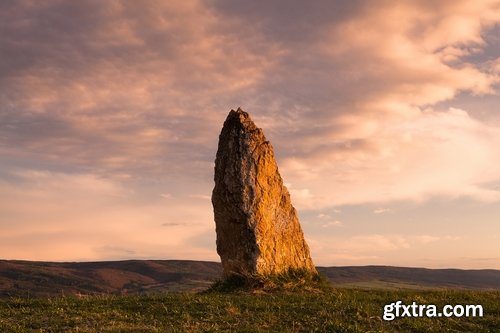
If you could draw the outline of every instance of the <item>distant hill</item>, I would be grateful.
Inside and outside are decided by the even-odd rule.
[[[13,261],[0,261],[0,297],[11,296],[42,296],[68,294],[107,294],[111,293],[124,294],[134,294],[152,291],[194,291],[206,288],[220,276],[222,270],[219,263],[211,262],[179,260],[137,260],[98,262],[57,263],[49,262]]]
[[[352,266],[350,267],[318,267],[318,270],[338,287],[365,287],[370,288],[377,287],[391,289],[405,288],[410,289],[448,288],[457,289],[465,289],[500,290],[500,270],[487,269],[479,270],[447,269],[437,269],[415,268],[384,266]]]
[[[121,261],[64,263],[0,260],[0,297],[19,296],[81,295],[100,294],[133,294],[156,291],[198,291],[206,288],[221,276],[222,271],[220,263],[200,261],[176,260],[133,260]],[[338,287],[385,288],[402,288],[417,289],[440,288],[483,289],[500,290],[500,270],[429,269],[382,266],[362,266],[360,267],[318,267],[319,271]]]

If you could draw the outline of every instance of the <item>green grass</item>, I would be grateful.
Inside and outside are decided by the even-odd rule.
[[[259,293],[175,293],[134,296],[98,296],[82,298],[65,297],[49,298],[22,298],[0,299],[0,332],[278,332],[500,332],[500,291],[487,292],[448,290],[419,291],[411,290],[386,290],[336,289],[319,293],[289,292]],[[414,301],[421,304],[482,304],[484,309],[484,318],[403,318],[388,322],[382,320],[383,306],[399,299],[408,304]]]

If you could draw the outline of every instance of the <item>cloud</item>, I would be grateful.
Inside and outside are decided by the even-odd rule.
[[[171,222],[168,222],[160,224],[165,227],[173,227],[182,226],[186,226],[186,224],[184,223]]]
[[[342,246],[343,250],[354,251],[365,251],[368,249],[376,249],[379,251],[388,251],[405,248],[409,248],[411,246],[408,238],[400,235],[386,235],[374,234],[372,235],[361,235],[352,237],[348,240],[344,242]]]
[[[336,219],[335,219],[330,215],[322,213],[316,215],[316,218],[321,222],[321,226],[324,228],[335,227],[339,227],[343,226],[343,223],[340,221]],[[332,212],[337,213],[338,213],[337,209]]]
[[[376,214],[381,214],[391,212],[391,209],[385,208],[378,208],[374,210],[373,213]]]
[[[3,233],[26,243],[37,238],[36,246],[21,255],[26,258],[47,246],[47,259],[57,255],[49,240],[68,235],[62,247],[78,244],[78,258],[98,258],[95,249],[127,242],[137,255],[160,256],[174,250],[195,233],[201,234],[213,218],[209,198],[213,184],[213,167],[218,135],[228,110],[241,106],[249,112],[274,146],[281,173],[287,183],[295,206],[300,210],[312,209],[335,212],[332,207],[372,203],[384,208],[394,201],[423,201],[435,198],[466,198],[491,203],[500,201],[500,191],[492,185],[500,181],[499,163],[500,123],[492,107],[486,110],[483,96],[498,97],[499,74],[497,33],[500,9],[494,1],[408,1],[395,4],[390,1],[319,1],[312,4],[301,1],[252,2],[237,0],[231,2],[190,0],[181,2],[117,2],[5,1],[0,4],[0,152],[0,191],[6,199],[0,205],[4,212],[0,227]],[[383,248],[400,245],[399,237],[358,239]],[[174,236],[161,223],[187,223]],[[2,253],[22,253],[13,245],[2,248]],[[113,244],[104,240],[109,233],[117,235]],[[202,251],[185,248],[186,257]],[[468,104],[463,106],[457,96],[466,96]],[[171,243],[166,251],[160,244]],[[93,231],[86,235],[84,227]]]
[[[425,243],[429,243],[437,241],[440,239],[439,237],[430,235],[419,235],[421,236],[417,236],[417,240],[425,244]]]
[[[415,121],[446,131],[445,120],[424,114],[429,105],[452,98],[461,90],[480,95],[491,92],[498,75],[466,60],[466,56],[481,51],[487,42],[482,36],[483,31],[497,22],[498,10],[492,2],[401,3],[397,6],[385,1],[375,7],[365,0],[347,3],[321,2],[313,6],[299,2],[247,4],[241,1],[208,3],[194,0],[181,3],[59,3],[3,3],[1,20],[4,28],[0,46],[6,53],[1,70],[1,154],[18,164],[43,164],[47,169],[63,164],[106,176],[119,173],[141,178],[180,177],[210,180],[218,131],[227,110],[240,105],[251,112],[275,145],[285,177],[296,186],[291,191],[301,207],[309,207],[332,198],[308,186],[305,181],[323,177],[330,178],[332,172],[354,187],[361,162],[372,163],[378,149],[389,155],[398,149],[393,141],[401,135],[412,136],[397,129]],[[495,197],[473,184],[461,183],[470,195],[481,197]],[[402,167],[399,161],[385,159],[392,171]],[[421,148],[417,162],[429,159]],[[435,139],[429,133],[420,133],[423,140]],[[425,192],[441,191],[430,186]]]
[[[29,170],[23,170],[0,177],[0,224],[2,232],[0,238],[0,250],[6,259],[56,260],[92,260],[138,258],[174,258],[197,259],[196,253],[203,255],[185,244],[193,235],[206,230],[213,225],[204,202],[199,204],[176,198],[164,200],[156,194],[148,197],[148,192],[131,191],[121,179],[109,179],[91,174],[45,172]],[[175,232],[171,232],[170,227],[176,227]]]
[[[397,6],[385,2],[376,8],[359,5],[357,10],[330,23],[318,21],[318,38],[308,38],[308,62],[301,63],[315,78],[315,95],[309,94],[310,99],[298,106],[284,101],[280,108],[293,111],[285,111],[290,120],[274,123],[274,133],[286,152],[280,165],[283,175],[297,188],[307,188],[307,192],[291,190],[292,196],[300,209],[317,209],[334,205],[401,200],[427,200],[437,196],[456,198],[464,195],[481,201],[497,201],[500,194],[482,185],[500,177],[490,166],[500,159],[494,148],[500,139],[498,123],[481,123],[474,116],[479,110],[441,109],[429,106],[452,98],[460,92],[466,91],[474,95],[493,93],[499,76],[477,64],[467,62],[467,56],[481,52],[488,42],[481,36],[485,28],[494,26],[498,8],[488,1],[480,3],[460,2],[435,5],[406,2]],[[301,72],[289,68],[289,72],[299,73],[301,82],[308,81]],[[444,59],[454,53],[454,62]],[[322,64],[315,72],[313,64]],[[292,78],[288,77],[282,81],[290,82]],[[280,63],[284,68],[290,64]]]
[[[463,257],[463,259],[473,261],[483,261],[495,263],[500,263],[500,257]]]
[[[196,174],[208,167],[208,157],[216,140],[218,124],[230,105],[222,95],[230,95],[254,85],[271,63],[276,49],[259,41],[259,35],[250,29],[234,28],[235,22],[221,18],[218,13],[198,1],[188,1],[176,4],[151,2],[146,4],[89,2],[77,4],[53,2],[41,4],[31,3],[3,3],[1,16],[3,36],[0,48],[6,55],[0,70],[2,134],[3,141],[2,154],[54,164],[60,163],[59,157],[65,156],[65,163],[104,173],[124,172],[156,175],[161,172]],[[242,38],[251,38],[253,43],[245,43]],[[186,163],[192,163],[192,168],[183,168]]]
[[[322,224],[322,227],[326,228],[331,227],[338,227],[343,226],[343,223],[341,221],[335,220],[333,221],[329,221]]]
[[[384,125],[364,135],[363,140],[369,143],[360,147],[325,150],[311,155],[303,159],[303,163],[309,163],[316,176],[303,177],[302,168],[295,169],[297,157],[292,157],[292,164],[286,158],[280,169],[287,179],[294,179],[294,185],[298,188],[308,186],[308,197],[298,196],[297,204],[298,208],[320,208],[335,205],[372,202],[379,203],[402,200],[420,201],[436,197],[458,198],[469,197],[480,201],[493,202],[500,199],[500,192],[486,185],[500,178],[499,172],[492,167],[492,161],[500,161],[496,142],[500,142],[500,131],[498,127],[483,123],[473,118],[464,110],[451,108],[445,111],[428,110],[409,119],[388,119]]]
[[[105,254],[108,257],[118,257],[116,258],[130,257],[136,254],[136,251],[123,247],[119,247],[111,245],[106,245],[95,248],[94,251]]]
[[[439,248],[442,248],[445,244],[449,248],[454,247],[453,242],[459,241],[461,237],[454,235],[437,235],[419,234],[415,235],[390,233],[386,234],[375,233],[373,234],[359,234],[346,237],[330,236],[327,238],[308,239],[312,252],[317,264],[324,265],[330,265],[333,263],[340,265],[352,263],[361,264],[376,264],[391,265],[398,262],[406,257],[411,257],[414,262],[425,262],[429,264],[428,258],[421,258],[422,252],[429,256]],[[439,256],[435,256],[439,260],[443,260]],[[409,265],[407,263],[398,265]]]

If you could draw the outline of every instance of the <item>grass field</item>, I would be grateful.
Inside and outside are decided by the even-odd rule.
[[[267,294],[177,293],[152,294],[136,296],[112,296],[33,298],[13,298],[0,300],[0,332],[217,332],[221,331],[228,332],[500,332],[500,292],[444,290],[426,291],[349,289],[345,288],[323,293],[273,293]],[[400,318],[389,322],[382,319],[384,305],[401,299],[406,304],[413,302],[442,306],[446,304],[481,304],[484,309],[484,318]]]

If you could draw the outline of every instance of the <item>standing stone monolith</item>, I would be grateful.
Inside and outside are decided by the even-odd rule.
[[[220,136],[215,164],[215,185],[212,195],[217,237],[217,251],[221,258],[225,277],[236,275],[245,276],[278,274],[293,270],[305,270],[316,274],[317,272],[310,256],[310,252],[302,231],[295,208],[292,206],[289,193],[279,173],[272,146],[263,133],[250,118],[249,114],[238,108],[237,112],[232,109],[224,123]]]

